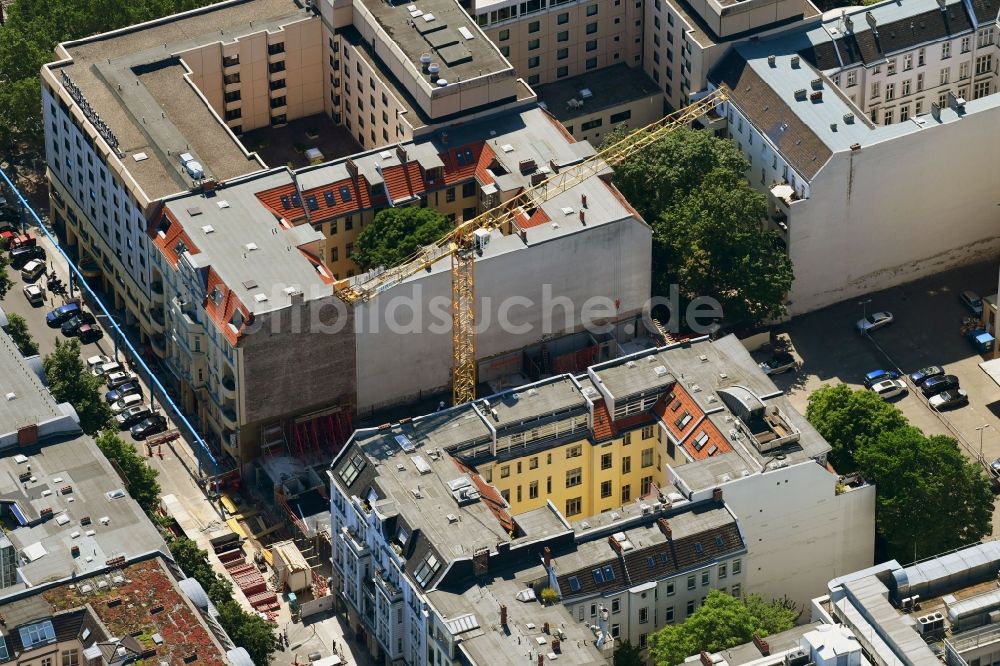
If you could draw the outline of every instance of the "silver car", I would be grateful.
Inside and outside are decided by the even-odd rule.
[[[867,334],[873,331],[888,325],[892,323],[894,319],[892,313],[885,311],[880,311],[871,314],[864,318],[857,321],[856,327],[860,334]]]

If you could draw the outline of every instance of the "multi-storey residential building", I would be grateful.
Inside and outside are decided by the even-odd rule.
[[[789,598],[804,606],[822,590],[829,571],[846,571],[872,563],[874,543],[874,487],[840,477],[826,466],[827,444],[793,409],[733,336],[714,342],[702,339],[591,366],[584,374],[558,376],[406,422],[357,432],[331,467],[335,581],[352,619],[367,633],[372,650],[413,663],[450,663],[457,658],[484,664],[513,648],[492,632],[463,635],[482,626],[509,623],[531,648],[548,643],[536,639],[533,599],[546,587],[554,590],[564,610],[565,632],[594,629],[585,644],[600,649],[624,637],[644,648],[650,632],[691,615],[711,589]],[[423,641],[432,645],[431,658],[419,650]],[[510,660],[523,659],[523,647],[511,652]],[[491,590],[485,597],[476,582]]]
[[[770,195],[770,225],[783,235],[796,271],[788,309],[795,314],[994,254],[1000,247],[991,222],[996,204],[989,179],[968,175],[990,173],[998,167],[994,152],[982,149],[982,139],[997,116],[996,77],[996,4],[919,0],[902,4],[884,3],[838,14],[811,28],[801,27],[782,35],[738,45],[713,71],[711,80],[730,89],[730,101],[722,109],[726,130],[750,162],[749,181]],[[934,155],[935,169],[927,169],[915,155]],[[942,218],[952,221],[945,237],[939,233]],[[898,192],[906,195],[888,198],[885,192]],[[908,242],[898,242],[903,231]]]

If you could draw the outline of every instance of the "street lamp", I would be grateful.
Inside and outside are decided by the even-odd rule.
[[[983,458],[983,437],[985,429],[992,427],[990,424],[985,424],[974,429],[980,433],[979,454],[979,458],[981,463],[984,459]]]
[[[858,305],[862,306],[863,310],[863,319],[867,320],[867,305],[871,303],[873,299],[869,298],[858,302]]]

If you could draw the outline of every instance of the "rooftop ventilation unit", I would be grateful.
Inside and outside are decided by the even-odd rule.
[[[776,67],[776,56],[774,55],[769,55],[767,60],[770,67]]]
[[[853,124],[855,117],[853,113],[846,113],[843,117],[845,124]]]
[[[791,57],[791,66],[794,68],[799,68],[800,64],[800,57],[797,55]]]
[[[662,365],[657,365],[653,370],[657,377],[661,378],[667,375],[667,371],[666,367]]]
[[[803,88],[801,89],[797,89],[794,94],[796,100],[801,101],[805,100],[807,96],[807,91]]]

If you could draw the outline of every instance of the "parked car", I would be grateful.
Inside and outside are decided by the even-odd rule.
[[[103,331],[97,327],[89,324],[85,324],[77,330],[77,338],[81,344],[88,344],[93,343],[99,340],[103,337]]]
[[[149,405],[141,404],[129,408],[118,414],[114,417],[120,429],[126,429],[152,415],[151,409]]]
[[[25,264],[21,270],[21,277],[24,282],[33,283],[37,281],[46,271],[46,264],[40,260],[30,260]]]
[[[109,403],[115,403],[128,396],[136,395],[141,396],[142,394],[142,387],[136,382],[130,382],[115,389],[108,391],[105,396],[105,400]]]
[[[898,371],[890,369],[877,369],[866,374],[863,382],[866,388],[873,388],[875,384],[879,383],[886,380],[894,380],[899,379],[900,375]]]
[[[933,377],[944,375],[945,373],[944,369],[939,366],[928,366],[914,372],[909,375],[910,380],[918,387],[922,385],[927,380]]]
[[[34,246],[21,246],[10,251],[10,266],[18,270],[28,262],[35,259],[45,261],[46,255],[44,248],[36,245]]]
[[[65,322],[79,314],[81,309],[78,303],[73,302],[58,307],[49,312],[46,316],[46,321],[48,326],[53,328],[61,326]]]
[[[924,382],[921,387],[925,396],[933,396],[943,391],[960,388],[959,380],[957,376],[953,375],[940,375],[942,376],[933,377]]]
[[[978,318],[982,317],[983,310],[982,299],[977,293],[970,290],[964,290],[959,296],[960,302],[974,315]]]
[[[134,440],[142,440],[148,437],[165,431],[167,424],[166,418],[162,415],[154,414],[131,426],[131,434]]]
[[[796,367],[796,362],[793,356],[787,352],[778,352],[773,355],[772,358],[758,365],[765,375],[771,375],[780,374],[792,370]]]
[[[61,329],[62,334],[69,337],[76,335],[81,327],[88,324],[95,324],[94,316],[84,311],[82,311],[63,323]]]
[[[30,284],[23,287],[23,292],[30,305],[40,305],[45,303],[45,293],[44,288],[36,284]]]
[[[125,371],[115,371],[107,374],[106,377],[106,383],[109,389],[113,389],[125,384],[136,380],[135,375]]]
[[[994,477],[1000,477],[1000,458],[998,458],[992,462],[990,466],[990,470]]]
[[[890,400],[907,392],[907,386],[901,379],[887,379],[877,382],[869,388],[884,400]]]
[[[89,371],[93,374],[94,368],[104,364],[113,362],[113,359],[107,355],[102,354],[89,357],[86,360],[86,364]]]
[[[132,394],[123,397],[111,404],[112,413],[116,414],[120,413],[131,407],[143,404],[143,396],[136,394]]]
[[[105,378],[114,372],[123,371],[124,369],[119,362],[112,361],[107,362],[96,366],[90,372],[96,376]]]
[[[892,323],[894,319],[892,313],[885,311],[879,311],[871,314],[864,318],[857,321],[856,327],[860,334],[867,334],[878,329],[886,326]]]
[[[943,391],[930,398],[928,402],[931,408],[940,411],[968,404],[968,396],[965,390],[958,388]]]

